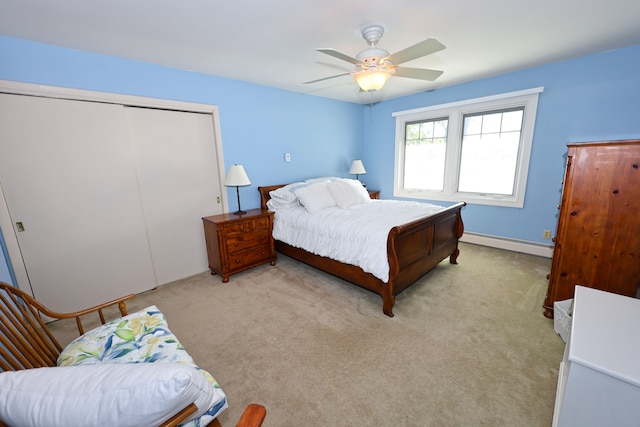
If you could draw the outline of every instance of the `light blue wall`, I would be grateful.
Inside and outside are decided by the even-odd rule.
[[[251,187],[240,188],[243,209],[259,207],[259,196],[256,186],[290,182],[294,180],[327,174],[347,177],[351,159],[359,158],[363,134],[362,109],[360,105],[315,97],[248,83],[117,58],[0,36],[0,79],[22,82],[216,105],[219,109],[225,168],[235,163],[243,165],[252,183]],[[229,190],[229,206],[232,211],[237,209],[235,189]],[[283,155],[287,152],[291,154],[292,161],[285,164]]]
[[[468,205],[462,213],[467,231],[528,241],[551,244],[542,238],[543,230],[548,229],[555,233],[566,159],[567,143],[572,142],[624,139],[640,139],[640,45],[624,49],[533,68],[429,92],[382,102],[364,110],[365,118],[365,145],[363,159],[368,172],[366,178],[369,187],[381,189],[381,198],[393,198],[393,169],[395,126],[394,112],[543,86],[545,91],[540,95],[531,158],[525,204],[522,209],[476,205]]]
[[[466,207],[464,214],[466,231],[550,244],[549,240],[542,239],[542,229],[555,230],[567,142],[612,139],[640,138],[640,46],[614,51],[521,71],[365,106],[294,93],[253,84],[10,38],[0,37],[0,79],[219,105],[225,165],[243,163],[254,185],[241,189],[243,209],[260,205],[256,186],[290,181],[312,176],[327,175],[346,176],[350,160],[361,157],[368,171],[363,179],[370,188],[380,189],[383,198],[392,198],[395,121],[392,112],[542,86],[546,89],[540,96],[525,207],[520,209],[476,205]],[[230,210],[236,210],[235,189],[229,192]],[[286,151],[292,154],[292,163],[283,162]]]

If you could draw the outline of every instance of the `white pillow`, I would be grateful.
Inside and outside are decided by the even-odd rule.
[[[299,207],[300,203],[297,198],[290,202],[286,202],[276,198],[272,198],[266,203],[268,210],[275,212],[279,210],[292,208]]]
[[[308,183],[304,182],[300,181],[302,182],[296,182],[288,184],[281,188],[288,191],[293,192],[297,189],[308,185]]]
[[[297,198],[293,191],[299,188],[304,187],[310,185],[304,182],[293,182],[295,183],[288,184],[275,190],[269,191],[270,200],[274,200],[278,206],[283,206],[288,203],[297,204]]]
[[[310,184],[313,183],[321,182],[332,181],[336,179],[341,179],[337,177],[327,176],[325,177],[321,177],[313,178],[305,180],[305,182]]]
[[[336,202],[337,206],[343,209],[347,209],[352,206],[370,201],[370,196],[366,190],[359,181],[348,179],[339,179],[328,183],[328,189]]]
[[[104,364],[30,369],[0,373],[0,418],[4,423],[14,426],[126,426],[159,425],[192,402],[196,403],[198,410],[189,420],[198,418],[214,404],[216,398],[213,386],[206,377],[193,367],[177,363],[141,363],[137,364]]]
[[[282,203],[288,203],[292,202],[296,200],[296,196],[290,190],[287,186],[285,186],[269,192],[271,200],[275,200]]]
[[[310,214],[316,213],[323,209],[336,206],[336,202],[333,198],[328,188],[328,182],[317,182],[301,188],[294,190],[294,193],[300,202]]]

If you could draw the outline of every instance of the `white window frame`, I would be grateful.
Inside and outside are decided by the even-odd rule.
[[[522,208],[524,204],[531,149],[532,145],[539,94],[544,91],[542,87],[473,99],[392,113],[396,120],[394,179],[394,196],[399,197],[456,202],[463,201],[467,203]],[[524,107],[523,122],[515,176],[513,195],[502,195],[461,192],[457,191],[459,175],[464,115],[469,114],[480,113],[519,107]],[[448,131],[445,166],[444,189],[440,191],[411,189],[405,189],[403,183],[404,171],[405,125],[409,122],[437,119],[438,118],[448,118]]]

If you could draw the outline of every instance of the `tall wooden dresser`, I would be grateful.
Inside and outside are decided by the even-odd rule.
[[[628,296],[637,297],[640,281],[640,140],[625,140],[568,144],[568,157],[553,257],[547,295],[544,304],[545,316],[552,318],[554,302],[573,298],[575,285],[580,285]]]

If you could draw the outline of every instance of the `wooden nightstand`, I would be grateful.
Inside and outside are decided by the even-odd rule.
[[[209,266],[212,274],[220,274],[223,282],[228,282],[231,275],[268,262],[272,265],[276,265],[276,255],[272,236],[273,218],[273,212],[265,211],[258,209],[254,209],[240,215],[229,213],[202,218],[204,227]]]
[[[371,199],[379,199],[380,191],[378,190],[367,190]]]

